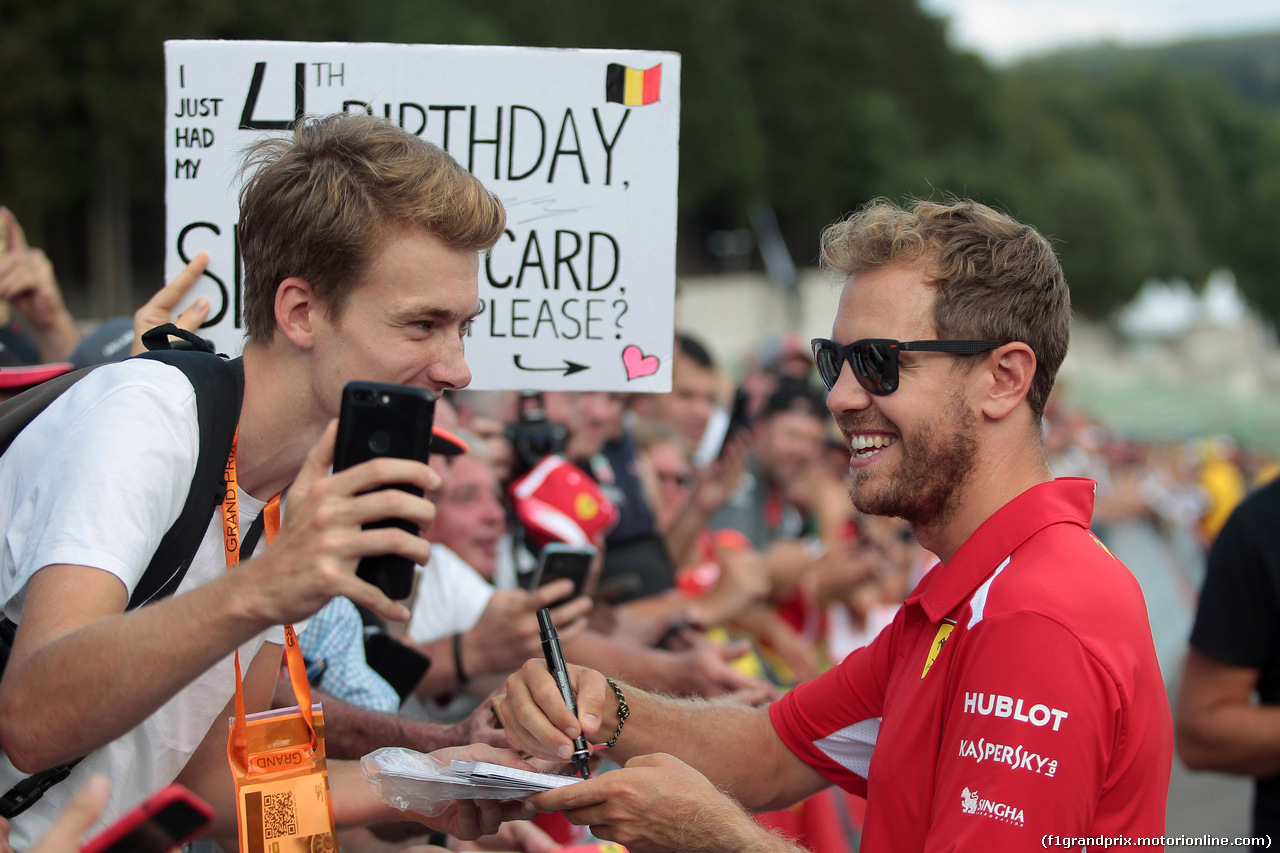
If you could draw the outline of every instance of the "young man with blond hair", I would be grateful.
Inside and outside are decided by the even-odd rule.
[[[0,561],[0,599],[18,628],[0,690],[0,789],[32,773],[86,755],[69,777],[13,821],[14,845],[23,849],[44,830],[91,773],[107,774],[114,786],[103,820],[109,821],[170,780],[183,782],[216,806],[216,837],[232,837],[236,812],[225,747],[233,686],[232,651],[240,651],[248,711],[267,709],[281,658],[282,624],[302,621],[339,594],[394,620],[407,618],[406,609],[354,575],[360,557],[393,552],[425,564],[430,544],[395,527],[364,530],[365,522],[403,517],[426,529],[435,515],[431,502],[385,485],[407,483],[430,491],[440,480],[425,464],[381,458],[330,476],[341,388],[354,379],[416,385],[437,393],[469,383],[462,339],[477,309],[479,256],[499,238],[506,222],[501,203],[443,151],[378,118],[338,115],[299,123],[292,136],[263,140],[248,155],[238,238],[246,269],[243,403],[234,451],[241,531],[272,497],[291,484],[277,537],[228,568],[221,512],[215,512],[199,551],[176,594],[126,612],[130,592],[182,505],[200,449],[193,389],[180,372],[157,362],[133,360],[103,367],[72,387],[27,428],[0,461],[0,513],[7,539]],[[339,823],[360,823],[400,816],[371,794],[356,766],[333,762],[328,773]],[[437,828],[470,835],[496,825],[497,811],[464,803],[432,821]]]

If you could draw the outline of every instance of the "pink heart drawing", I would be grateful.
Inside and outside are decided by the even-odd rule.
[[[651,375],[658,371],[660,362],[656,356],[651,355],[647,356],[643,355],[642,350],[637,345],[628,345],[622,352],[622,360],[626,370],[629,381],[634,379]]]

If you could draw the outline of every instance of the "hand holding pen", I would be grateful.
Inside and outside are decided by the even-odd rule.
[[[570,682],[568,671],[556,630],[551,620],[549,609],[543,608],[537,612],[542,647],[548,669],[551,673],[570,712],[577,716],[577,704]],[[582,779],[590,778],[588,761],[592,753],[583,733],[574,738],[574,750],[572,759]]]

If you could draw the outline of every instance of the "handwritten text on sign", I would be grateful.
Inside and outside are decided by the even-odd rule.
[[[418,45],[173,41],[167,43],[168,273],[174,276],[199,250],[209,252],[212,262],[190,298],[206,296],[214,306],[205,332],[225,352],[242,347],[241,265],[236,234],[240,157],[246,145],[267,133],[286,133],[299,117],[357,111],[384,117],[445,149],[503,199],[508,215],[507,231],[480,265],[480,312],[466,346],[474,387],[649,391],[669,390],[673,324],[680,57],[661,52]]]

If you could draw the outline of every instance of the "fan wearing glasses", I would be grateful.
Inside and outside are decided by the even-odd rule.
[[[1030,227],[975,202],[917,203],[906,209],[878,200],[828,229],[823,238],[824,263],[846,278],[831,338],[813,342],[830,409],[850,446],[851,500],[861,512],[907,519],[920,543],[940,559],[878,639],[765,709],[690,702],[644,693],[584,669],[573,669],[579,717],[570,714],[545,666],[532,661],[510,679],[501,712],[514,745],[538,756],[568,755],[579,729],[593,742],[616,741],[608,754],[624,768],[530,799],[541,810],[557,810],[634,852],[666,849],[796,851],[752,822],[746,810],[779,809],[832,784],[868,799],[861,851],[1040,850],[1046,837],[1162,836],[1173,743],[1170,714],[1140,589],[1131,574],[1090,532],[1094,484],[1086,479],[1052,479],[1042,446],[1041,418],[1069,339],[1070,303],[1064,275],[1048,241]]]

